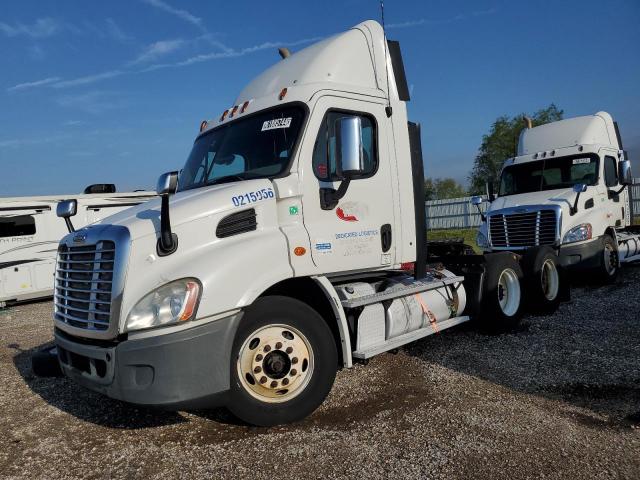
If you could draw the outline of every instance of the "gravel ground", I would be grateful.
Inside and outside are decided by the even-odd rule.
[[[466,325],[423,340],[394,354],[384,354],[363,365],[340,372],[330,396],[317,412],[300,424],[270,429],[253,428],[238,424],[226,411],[166,413],[138,408],[97,395],[61,378],[35,378],[30,370],[30,353],[51,341],[50,301],[0,310],[0,476],[10,478],[131,478],[135,477],[250,478],[394,478],[640,478],[640,267],[625,269],[617,285],[602,288],[578,287],[573,290],[573,300],[551,317],[527,318],[517,333],[486,336]]]

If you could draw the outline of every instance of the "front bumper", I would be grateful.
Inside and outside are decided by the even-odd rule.
[[[242,313],[234,315],[181,331],[164,334],[159,330],[157,336],[120,342],[111,346],[101,346],[85,343],[59,330],[55,331],[55,341],[58,348],[58,357],[63,373],[77,383],[115,399],[141,405],[162,407],[167,409],[206,408],[223,405],[229,388],[231,350],[234,338]]]
[[[603,245],[601,237],[593,240],[582,243],[562,245],[559,251],[559,258],[561,266],[577,270],[587,270],[596,268],[601,265],[603,256]]]

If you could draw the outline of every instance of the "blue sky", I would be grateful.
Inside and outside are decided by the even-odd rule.
[[[289,46],[292,51],[370,18],[379,19],[378,0],[299,2],[138,0],[95,2],[66,0],[33,2],[24,0],[3,2],[0,25],[0,196],[79,192],[90,183],[117,183],[119,190],[153,187],[160,172],[181,168],[202,119],[219,115],[251,78],[279,59],[276,46]],[[636,0],[566,0],[562,1],[470,0],[385,1],[385,11],[389,38],[400,40],[412,96],[409,108],[411,118],[422,123],[426,173],[433,177],[450,176],[465,182],[481,139],[497,116],[531,112],[554,102],[570,117],[607,109],[619,122],[627,148],[640,157],[640,2]]]

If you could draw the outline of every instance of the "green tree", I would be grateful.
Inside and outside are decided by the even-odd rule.
[[[496,182],[499,176],[504,160],[517,155],[517,147],[520,133],[525,126],[524,118],[527,114],[522,114],[513,117],[501,116],[492,125],[489,133],[483,136],[482,143],[474,162],[474,166],[469,177],[470,193],[474,195],[485,193],[485,183],[490,180]],[[536,126],[563,119],[563,112],[553,102],[549,107],[540,110],[531,116],[532,126]]]
[[[425,200],[439,200],[443,199],[463,197],[467,195],[467,190],[452,178],[436,178],[435,180],[428,177],[425,181]]]

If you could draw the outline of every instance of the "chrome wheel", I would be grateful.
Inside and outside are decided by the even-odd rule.
[[[555,264],[552,260],[547,260],[542,264],[541,277],[541,284],[544,295],[547,300],[552,301],[558,296],[560,281],[559,274]]]
[[[242,386],[251,395],[261,401],[269,403],[277,403],[287,401],[296,396],[304,390],[312,376],[314,365],[313,351],[309,342],[303,334],[296,329],[287,325],[275,324],[260,328],[248,336],[240,349],[237,363],[238,375]]]
[[[500,307],[503,313],[508,316],[512,316],[516,314],[519,308],[521,299],[521,292],[519,279],[515,271],[509,268],[502,271],[499,277],[498,284],[498,298]]]

